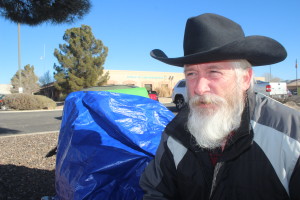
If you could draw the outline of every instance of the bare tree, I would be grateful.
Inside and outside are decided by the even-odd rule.
[[[269,73],[265,73],[264,72],[263,77],[265,77],[265,81],[270,82],[280,82],[281,80],[281,78],[275,77],[273,76]]]
[[[44,73],[44,75],[39,78],[39,81],[40,85],[43,85],[41,86],[54,82],[54,78],[52,74],[51,76],[49,69],[48,71]]]

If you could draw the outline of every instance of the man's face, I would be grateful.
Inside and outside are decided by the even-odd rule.
[[[221,61],[219,62],[214,62],[201,64],[197,64],[185,66],[185,73],[189,97],[190,98],[189,103],[191,110],[188,121],[188,128],[197,141],[199,146],[207,148],[215,148],[221,146],[225,139],[230,133],[230,132],[239,127],[242,112],[244,108],[244,94],[249,87],[252,74],[252,70],[248,69],[237,76],[237,73],[234,69],[234,65],[232,61]]]
[[[199,64],[186,65],[184,71],[186,79],[187,84],[188,92],[190,98],[196,95],[200,96],[205,95],[216,95],[222,98],[230,98],[232,93],[238,86],[242,91],[246,91],[249,87],[249,82],[247,78],[243,76],[241,85],[237,86],[237,79],[236,74],[233,67],[233,63],[230,61],[220,61],[218,62],[214,62]],[[204,108],[209,108],[215,106],[208,103],[210,102],[202,102],[204,103],[198,106]]]

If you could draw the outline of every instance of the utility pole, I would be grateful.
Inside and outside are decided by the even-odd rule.
[[[270,64],[270,69],[269,82],[271,82],[272,77],[271,66]]]
[[[296,66],[295,64],[296,72],[296,89],[297,95],[299,95],[298,92],[298,85],[297,72],[298,67],[297,60],[296,58]]]
[[[18,23],[18,61],[19,77],[19,93],[23,93],[22,82],[21,66],[21,47],[20,42],[21,44],[20,39],[20,23]]]

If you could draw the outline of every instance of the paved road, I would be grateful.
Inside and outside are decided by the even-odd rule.
[[[28,133],[45,132],[58,131],[60,128],[61,121],[62,115],[62,110],[56,110],[54,111],[49,111],[17,112],[5,112],[1,111],[0,114],[0,136],[13,134]]]
[[[56,110],[54,111],[46,111],[18,112],[0,111],[0,136],[16,134],[24,134],[29,133],[52,132],[59,131],[61,123],[62,115],[62,110]],[[176,109],[173,103],[165,103],[165,105],[168,109],[176,114]]]
[[[169,110],[175,114],[177,114],[177,110],[174,103],[163,103]]]

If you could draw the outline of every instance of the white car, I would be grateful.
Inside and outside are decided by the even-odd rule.
[[[178,81],[176,85],[174,86],[172,94],[172,102],[177,106],[175,107],[179,110],[187,103],[188,99],[187,91],[186,87],[186,83],[185,79],[181,79],[183,80]]]

